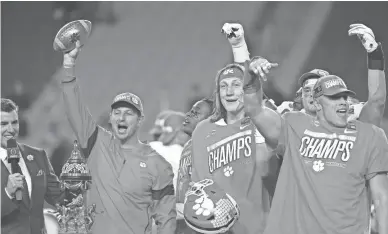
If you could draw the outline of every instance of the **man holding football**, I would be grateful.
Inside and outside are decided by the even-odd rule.
[[[171,166],[165,159],[154,151],[150,146],[139,141],[137,132],[144,118],[143,106],[139,97],[131,93],[123,93],[116,96],[112,102],[109,122],[112,126],[112,132],[109,132],[97,125],[81,98],[80,88],[75,73],[76,59],[80,51],[80,41],[76,42],[76,48],[64,54],[63,65],[66,75],[61,81],[65,111],[71,126],[83,150],[84,154],[88,159],[88,164],[93,180],[88,196],[88,201],[96,206],[95,222],[91,229],[94,234],[151,233],[152,219],[154,219],[159,233],[168,234],[174,233],[176,228],[176,213],[173,180],[173,174]]]
[[[388,144],[387,139],[382,129],[372,124],[358,121],[348,121],[349,104],[347,98],[355,95],[353,91],[348,90],[343,80],[337,76],[329,75],[319,78],[312,89],[313,104],[316,109],[316,117],[300,112],[289,112],[282,115],[263,106],[262,99],[262,78],[267,79],[266,74],[276,65],[261,57],[257,57],[245,62],[244,85],[244,107],[247,114],[272,148],[276,149],[284,158],[276,187],[276,191],[264,234],[280,234],[287,233],[291,234],[330,233],[342,234],[369,233],[370,207],[367,192],[369,187],[376,208],[379,225],[379,234],[388,234],[388,179],[386,175],[388,169]],[[370,72],[380,75],[384,72],[384,64],[382,54],[374,53],[380,45],[365,39],[364,46],[369,50],[374,47],[374,51],[368,54],[368,67]]]

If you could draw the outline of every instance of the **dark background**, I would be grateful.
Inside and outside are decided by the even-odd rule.
[[[145,106],[146,120],[142,129],[142,138],[146,139],[156,116],[161,110],[169,108],[180,111],[187,111],[194,100],[211,95],[216,72],[233,59],[227,39],[219,32],[224,22],[240,22],[244,27],[251,54],[264,56],[273,61],[279,62],[280,66],[273,74],[271,81],[267,83],[266,92],[278,105],[284,100],[291,100],[297,88],[296,81],[301,74],[315,68],[326,69],[342,77],[362,102],[367,99],[367,81],[366,52],[356,37],[348,37],[347,32],[350,24],[360,22],[372,28],[378,40],[382,42],[386,51],[388,36],[387,26],[388,18],[388,4],[384,2],[1,2],[1,92],[2,97],[11,97],[21,106],[23,119],[22,138],[26,143],[46,148],[49,154],[68,154],[71,150],[72,135],[62,109],[61,97],[56,79],[61,76],[61,54],[52,50],[52,45],[55,34],[65,23],[78,19],[89,19],[93,24],[91,37],[78,59],[77,72],[85,101],[94,117],[102,124],[106,124],[109,105],[115,94],[124,91],[130,91],[140,95]]]

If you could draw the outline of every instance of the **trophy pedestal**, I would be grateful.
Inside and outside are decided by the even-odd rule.
[[[83,206],[75,208],[62,212],[66,214],[59,220],[59,234],[91,234],[90,227],[92,223],[92,219],[87,213],[86,208],[83,204]]]
[[[77,141],[74,141],[74,148],[71,156],[62,169],[60,177],[62,185],[65,190],[66,196],[65,203],[61,205],[57,204],[56,207],[56,211],[59,215],[57,216],[59,227],[59,234],[91,234],[91,228],[94,222],[96,205],[94,204],[87,206],[86,197],[85,197],[91,181],[91,176],[85,161],[80,152]]]

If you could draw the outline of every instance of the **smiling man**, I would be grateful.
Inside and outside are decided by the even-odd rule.
[[[8,141],[12,139],[18,140],[19,130],[19,120],[18,107],[12,100],[1,98],[1,146],[0,150],[1,168],[1,233],[6,234],[39,234],[44,232],[43,205],[45,201],[52,205],[58,202],[63,202],[64,194],[61,188],[58,178],[55,174],[44,150],[36,148],[23,144],[17,143],[19,159],[16,168],[12,168],[11,164],[7,160],[8,155],[7,151]],[[22,200],[18,202],[15,196],[15,192],[20,189],[22,192]]]
[[[362,24],[351,24],[348,32],[349,36],[357,35],[367,52],[368,76],[368,100],[365,102],[360,102],[354,103],[350,97],[348,100],[351,106],[349,116],[349,120],[357,119],[363,122],[369,123],[380,126],[385,108],[386,96],[386,85],[384,67],[385,62],[384,53],[381,43],[377,43],[373,31],[368,27]],[[302,112],[312,116],[316,116],[316,109],[314,103],[312,94],[314,85],[316,84],[319,78],[329,75],[329,72],[321,69],[315,69],[303,74],[298,81],[302,93],[301,97],[303,106]],[[289,101],[286,101],[278,107],[288,105]]]
[[[386,174],[388,170],[388,148],[387,139],[382,129],[371,124],[358,121],[348,121],[349,104],[347,98],[356,94],[348,89],[344,81],[338,76],[330,75],[319,78],[312,90],[312,94],[315,107],[317,113],[315,117],[301,112],[288,112],[282,115],[263,106],[262,95],[262,71],[268,73],[273,66],[268,60],[259,57],[245,63],[244,84],[244,101],[246,112],[271,147],[278,150],[283,157],[283,163],[281,168],[271,209],[264,234],[275,234],[288,233],[292,234],[323,233],[352,234],[369,232],[369,205],[367,192],[369,187],[374,202],[378,205],[377,209],[379,221],[383,221],[379,227],[379,233],[388,234],[388,182]],[[278,225],[281,219],[283,224]]]
[[[277,159],[273,157],[268,160],[270,152],[263,137],[245,114],[244,107],[244,95],[243,86],[244,68],[237,64],[229,64],[218,72],[215,79],[216,86],[215,93],[214,111],[211,117],[199,123],[192,134],[191,150],[192,168],[191,178],[194,183],[211,177],[224,191],[234,198],[240,209],[240,218],[231,228],[230,233],[249,234],[263,233],[270,206],[278,164]],[[211,230],[199,225],[195,228],[203,233],[211,233]],[[190,211],[185,209],[185,216],[190,215]],[[208,217],[209,222],[213,222],[212,217]]]
[[[76,58],[80,50],[79,42],[76,49],[64,54],[63,64],[67,76],[61,79],[65,110],[71,126],[78,140],[83,148],[84,155],[88,158],[87,162],[93,179],[92,185],[89,191],[88,201],[96,206],[96,217],[91,231],[95,234],[119,234],[123,233],[134,234],[142,233],[147,234],[152,232],[152,219],[155,220],[159,234],[171,234],[175,232],[176,224],[176,216],[172,169],[170,164],[147,144],[142,143],[138,138],[138,130],[144,118],[143,106],[139,97],[131,93],[123,93],[116,96],[112,102],[109,122],[113,128],[111,133],[97,125],[87,108],[81,99],[80,90],[74,71]]]

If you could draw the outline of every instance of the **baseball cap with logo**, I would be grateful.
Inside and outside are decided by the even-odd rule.
[[[329,74],[330,73],[326,71],[321,69],[314,69],[310,71],[306,73],[305,73],[300,77],[298,82],[301,87],[304,85],[305,81],[309,80],[310,79],[316,79],[320,78],[324,76],[328,76]]]
[[[144,116],[143,104],[138,96],[132,93],[126,92],[124,93],[118,94],[114,99],[111,105],[112,110],[120,102],[129,104],[134,107],[134,108],[140,112],[141,116]]]
[[[356,96],[355,92],[352,91],[348,89],[345,83],[340,77],[334,75],[330,75],[319,78],[313,89],[314,91],[313,93],[314,99],[323,95],[328,96],[333,96],[344,93],[348,95],[349,96]]]

